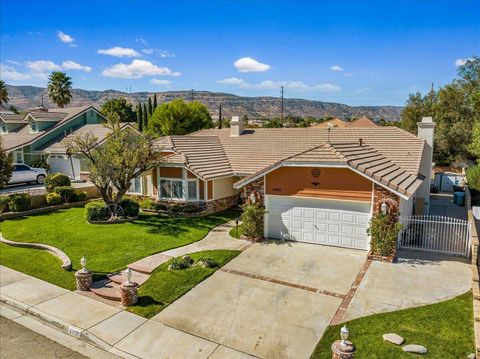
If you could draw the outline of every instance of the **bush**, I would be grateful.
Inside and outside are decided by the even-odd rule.
[[[60,195],[62,202],[71,202],[75,201],[73,199],[75,191],[73,187],[69,186],[62,186],[58,187],[55,187],[53,191],[54,192]]]
[[[93,201],[95,202],[90,202],[85,205],[84,214],[86,220],[90,222],[91,221],[105,221],[109,219],[109,214],[105,204],[103,201]]]
[[[45,186],[48,192],[52,192],[56,187],[61,187],[70,186],[71,184],[70,178],[67,175],[59,173],[52,173],[54,174],[49,174],[45,179]]]
[[[189,263],[184,259],[180,257],[176,257],[171,260],[171,261],[168,268],[170,270],[177,270],[186,269],[190,267],[190,263]]]
[[[374,254],[384,256],[388,256],[393,254],[396,247],[397,239],[398,235],[402,228],[402,226],[395,218],[388,214],[379,213],[372,217],[370,221],[370,226],[367,230],[367,234],[371,236],[371,249]]]
[[[182,212],[185,213],[197,213],[198,211],[199,210],[197,205],[191,203],[187,203],[189,204],[184,205],[182,209]]]
[[[249,204],[247,203],[242,206],[243,211],[241,217],[242,224],[243,234],[244,235],[250,238],[262,238],[264,231],[264,216],[266,212],[264,208],[259,204]]]
[[[59,205],[63,202],[62,201],[61,195],[55,192],[51,192],[46,194],[46,198],[47,204],[52,205]]]
[[[466,174],[468,185],[469,187],[474,189],[480,191],[480,164],[476,164],[478,165],[471,167],[466,170]]]
[[[47,170],[47,172],[50,168],[49,164],[44,161],[40,160],[39,161],[35,161],[30,164],[32,166],[30,167],[39,168],[43,168]]]
[[[7,212],[9,209],[9,204],[10,200],[9,196],[5,195],[0,195],[0,213]]]
[[[134,200],[128,198],[124,198],[121,202],[120,205],[124,211],[124,215],[128,217],[137,217],[139,214],[139,210],[140,206],[138,202]]]
[[[72,202],[81,202],[86,201],[88,196],[86,191],[74,191],[74,192],[70,200]]]
[[[156,201],[152,199],[147,197],[147,198],[140,199],[139,204],[140,204],[140,208],[150,209],[151,210],[155,210],[156,208]]]
[[[25,211],[31,209],[31,198],[30,194],[26,193],[18,193],[16,194],[11,194],[9,197],[9,208],[11,211],[18,212]]]
[[[168,207],[168,211],[172,213],[177,213],[182,212],[182,205],[178,204],[173,204]]]
[[[162,202],[158,203],[155,206],[156,210],[164,210],[162,211],[168,210],[168,206],[164,203],[160,203]]]
[[[205,267],[210,268],[214,268],[218,266],[218,263],[213,258],[209,257],[200,257],[197,261],[198,264]]]

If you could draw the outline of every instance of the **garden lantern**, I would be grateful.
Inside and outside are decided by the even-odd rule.
[[[132,272],[130,268],[128,266],[127,269],[125,271],[127,282],[129,285],[131,282]]]
[[[83,255],[80,261],[81,267],[82,265],[82,270],[84,271],[88,270],[86,268],[87,261],[85,257]]]
[[[340,332],[341,340],[342,338],[341,344],[342,346],[346,346],[347,345],[346,341],[348,338],[349,334],[349,330],[345,323],[345,325],[341,328]]]

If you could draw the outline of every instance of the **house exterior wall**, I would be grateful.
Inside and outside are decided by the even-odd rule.
[[[241,191],[234,189],[233,184],[238,181],[238,177],[226,177],[228,178],[214,179],[213,182],[213,199],[219,199],[232,196],[239,193]]]
[[[388,206],[388,213],[395,217],[399,217],[400,205],[400,197],[381,186],[374,184],[373,187],[373,215],[377,214],[381,212],[381,207],[382,203],[386,203]]]
[[[402,216],[409,216],[413,214],[415,198],[413,196],[409,198],[411,199],[406,200],[402,198],[400,198],[399,207],[399,214]]]
[[[372,186],[371,181],[356,173],[347,168],[287,167],[282,167],[271,172],[266,175],[266,194],[277,195],[340,199],[370,202],[371,200]]]

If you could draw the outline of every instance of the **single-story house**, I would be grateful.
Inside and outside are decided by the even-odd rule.
[[[95,108],[91,106],[51,109],[40,106],[29,110],[23,115],[0,112],[0,135],[3,141],[3,146],[10,155],[15,163],[22,163],[37,166],[42,162],[49,163],[50,172],[59,172],[64,173],[75,179],[80,179],[81,173],[87,171],[85,163],[75,156],[69,157],[66,152],[66,148],[61,145],[61,141],[68,135],[79,133],[88,129],[101,140],[105,135],[105,129],[102,124],[105,120],[104,116]]]
[[[340,127],[345,127],[348,123],[345,121],[338,118],[333,118],[333,119],[317,124],[311,126],[311,127],[326,128],[331,127],[335,128]]]
[[[369,249],[369,239],[366,232],[369,220],[374,214],[385,208],[393,214],[428,213],[433,141],[435,123],[428,117],[418,124],[419,130],[416,136],[396,127],[338,128],[272,128],[244,129],[241,121],[236,117],[231,120],[231,127],[224,129],[207,129],[183,136],[167,136],[155,141],[164,155],[164,163],[139,177],[132,186],[137,194],[152,197],[161,202],[193,204],[208,210],[219,210],[232,206],[241,199],[252,198],[265,205],[265,238],[282,238],[315,243],[361,249]]]
[[[356,119],[346,124],[345,127],[351,127],[349,128],[358,127],[378,127],[378,125],[366,116],[362,116],[362,117]]]

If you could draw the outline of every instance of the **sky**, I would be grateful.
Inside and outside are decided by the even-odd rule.
[[[93,90],[106,90],[162,92],[172,90],[201,90],[225,92],[248,96],[279,96],[283,84],[286,98],[301,98],[358,105],[404,105],[409,93],[429,90],[432,84],[438,88],[454,79],[458,67],[464,60],[480,54],[480,1],[226,1],[52,1],[0,0],[0,78],[8,84],[46,86],[50,71],[65,71],[72,79],[74,88]]]

